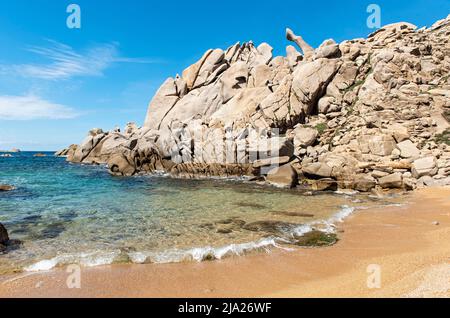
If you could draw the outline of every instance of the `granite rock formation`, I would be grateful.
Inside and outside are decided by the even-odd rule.
[[[207,51],[199,61],[185,69],[181,74],[166,80],[151,101],[143,128],[130,123],[123,132],[118,129],[107,132],[94,128],[82,143],[61,152],[72,163],[107,164],[112,175],[126,176],[163,171],[176,177],[245,176],[262,178],[273,184],[289,187],[326,179],[322,184],[338,184],[340,188],[350,188],[368,192],[376,188],[400,188],[409,190],[424,186],[450,184],[450,123],[450,16],[427,28],[420,28],[405,22],[387,25],[364,39],[355,39],[338,43],[328,39],[315,50],[289,28],[286,33],[287,39],[294,42],[286,48],[286,56],[272,56],[272,46],[264,43],[257,46],[251,42],[233,45],[226,50],[216,49]]]

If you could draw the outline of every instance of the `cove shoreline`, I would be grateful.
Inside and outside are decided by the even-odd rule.
[[[450,187],[419,190],[409,195],[410,204],[403,206],[394,206],[378,209],[361,210],[344,221],[338,228],[340,240],[335,246],[311,249],[298,249],[291,251],[274,250],[269,254],[260,253],[210,262],[136,265],[111,265],[92,268],[81,268],[81,289],[68,289],[66,285],[68,274],[62,268],[47,272],[0,276],[0,297],[212,297],[427,297],[450,297],[449,265],[450,245]],[[368,289],[367,284],[369,265],[379,265],[381,272],[381,289]]]

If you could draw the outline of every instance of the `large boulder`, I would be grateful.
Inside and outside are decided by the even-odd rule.
[[[297,99],[303,104],[303,110],[306,115],[310,115],[316,111],[317,103],[318,101],[324,94],[328,85],[340,67],[340,63],[335,59],[331,60],[327,59],[319,59],[309,63],[300,64],[295,70],[293,74],[292,92],[296,95]]]
[[[375,179],[372,176],[363,174],[359,174],[355,176],[353,183],[353,189],[363,192],[369,192],[374,188],[375,188],[377,183]]]
[[[214,50],[208,50],[199,61],[189,67],[183,71],[182,78],[186,84],[187,88],[190,90],[196,87],[203,85],[211,76],[216,70],[220,69],[220,66],[225,63],[225,52],[219,49]],[[216,73],[214,76],[218,75]]]
[[[136,172],[136,167],[134,162],[130,157],[125,154],[121,153],[118,153],[113,155],[108,159],[107,164],[109,168],[111,174],[117,176],[131,176],[135,174]]]
[[[199,87],[204,85],[215,79],[220,73],[224,71],[226,67],[226,63],[224,59],[226,54],[220,49],[216,49],[211,51],[211,53],[204,59],[193,84],[189,81],[186,82],[188,89]],[[183,72],[183,79],[185,75]],[[220,67],[223,65],[225,67]]]
[[[313,145],[316,141],[319,135],[317,129],[306,127],[299,126],[293,131],[294,139],[294,145],[296,149],[301,148],[306,148]]]
[[[172,109],[179,100],[180,98],[178,94],[176,82],[174,78],[168,78],[159,89],[148,106],[148,110],[145,122],[145,127],[153,129],[159,129],[163,120]]]
[[[415,178],[418,179],[424,176],[432,176],[436,175],[438,171],[436,158],[432,156],[428,157],[415,160],[412,166],[412,173]]]
[[[401,157],[404,158],[418,158],[420,155],[420,150],[409,140],[405,140],[396,145],[399,149],[401,153]]]
[[[320,162],[316,162],[318,163],[313,163],[306,166],[302,168],[303,173],[308,176],[315,178],[330,178],[332,174],[332,169],[328,164]]]
[[[70,154],[69,152],[68,161],[77,163],[81,163],[91,154],[92,150],[98,146],[107,135],[100,129],[95,128],[91,130],[88,135],[82,143]]]
[[[66,158],[70,156],[73,157],[78,147],[79,146],[74,144],[70,146],[68,147],[70,148],[66,148],[59,151],[54,154],[57,157],[66,157]]]
[[[362,153],[368,153],[379,156],[387,156],[391,155],[394,149],[396,149],[396,143],[394,139],[391,135],[382,135],[366,136],[362,135],[358,140]]]
[[[247,87],[247,85],[249,74],[249,67],[246,63],[242,62],[236,62],[225,72],[221,78],[221,97],[224,103],[226,103],[231,99],[242,89]]]
[[[252,117],[252,121],[256,127],[270,127],[291,128],[304,119],[304,107],[292,90],[292,85],[293,79],[291,75],[287,75],[280,81],[279,85],[272,87],[276,89],[263,100],[261,102],[256,109],[257,110]]]
[[[267,176],[267,181],[271,184],[280,187],[292,188],[297,184],[298,178],[297,172],[295,170],[290,164],[286,164],[286,165],[276,168],[270,171]]]
[[[324,58],[336,58],[341,56],[341,52],[339,46],[334,40],[330,39],[329,40],[325,40],[316,51],[315,55],[315,59]]]
[[[383,188],[401,188],[403,185],[403,178],[401,173],[395,173],[387,176],[383,177],[379,179],[379,185]]]
[[[220,122],[224,123],[228,126],[236,122],[248,120],[251,115],[254,114],[260,103],[268,96],[272,93],[270,89],[266,86],[263,87],[247,88],[239,90],[234,97],[225,104],[220,107],[215,113],[211,115],[211,121],[216,122]]]
[[[395,123],[388,127],[388,130],[391,131],[391,132],[397,143],[399,143],[406,140],[410,138],[410,134],[409,133],[408,128],[401,124]]]

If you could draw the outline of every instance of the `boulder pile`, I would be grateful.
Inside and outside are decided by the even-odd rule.
[[[450,16],[427,28],[420,28],[405,22],[387,25],[365,39],[356,39],[338,43],[328,39],[316,50],[288,28],[285,37],[299,48],[289,45],[286,49],[286,56],[273,56],[271,46],[266,43],[256,46],[253,42],[237,43],[225,50],[219,49],[208,50],[199,61],[185,69],[182,74],[166,80],[151,101],[143,128],[129,122],[123,132],[118,129],[107,132],[94,128],[81,144],[62,151],[58,155],[66,156],[71,163],[107,164],[112,175],[126,176],[163,171],[182,178],[247,176],[283,187],[294,187],[301,184],[315,184],[315,188],[339,187],[367,191],[378,188],[411,190],[418,187],[450,184],[450,115]]]

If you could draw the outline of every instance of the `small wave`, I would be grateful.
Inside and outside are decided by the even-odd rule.
[[[210,260],[218,260],[232,256],[241,256],[254,251],[261,251],[270,252],[271,248],[291,250],[280,245],[279,243],[290,243],[286,238],[274,237],[268,237],[255,242],[232,244],[220,247],[213,247],[209,246],[182,250],[183,249],[174,249],[161,252],[131,252],[125,253],[126,258],[133,264],[146,264],[153,263],[157,264],[176,263],[188,261],[193,261],[200,262]],[[124,252],[119,250],[110,252],[97,252],[60,255],[48,260],[42,260],[23,269],[27,272],[31,272],[48,271],[56,267],[73,264],[78,264],[86,267],[90,267],[113,264],[120,259],[123,260]],[[341,223],[355,211],[355,208],[344,206],[339,211],[326,220],[307,223],[294,228],[289,234],[292,236],[301,236],[315,230],[319,230],[328,233],[333,233],[336,229],[336,223]]]
[[[78,264],[82,266],[89,267],[113,264],[114,260],[122,253],[119,251],[114,251],[112,252],[96,252],[88,253],[68,254],[60,255],[48,260],[43,260],[29,266],[24,269],[25,271],[30,272],[47,271],[52,269],[58,266],[74,264]]]
[[[347,218],[354,213],[356,209],[352,207],[346,206],[342,206],[340,211],[339,211],[333,215],[328,219],[320,221],[315,221],[301,225],[295,229],[293,234],[297,236],[301,236],[315,230],[319,230],[326,233],[334,233],[336,230],[336,224],[341,223]]]
[[[216,259],[217,260],[230,256],[242,256],[249,252],[257,250],[264,250],[268,252],[271,247],[281,248],[276,242],[276,238],[268,238],[255,242],[236,244],[232,244],[225,246],[216,248],[212,247],[195,248],[187,250],[169,250],[161,253],[147,252],[135,252],[129,254],[130,260],[134,263],[138,264],[155,263],[161,264],[166,263],[174,263],[186,261],[195,261],[199,262]]]
[[[158,264],[173,263],[177,263],[187,261],[195,261],[199,262],[216,259],[217,260],[230,256],[241,256],[251,251],[262,250],[268,252],[271,247],[283,248],[276,243],[276,238],[267,238],[256,242],[233,244],[216,248],[211,247],[195,248],[184,250],[179,250],[175,249],[162,252],[134,252],[126,253],[126,256],[132,264],[143,264],[154,263]],[[25,272],[31,272],[48,271],[59,266],[74,264],[78,264],[85,267],[92,267],[104,265],[109,265],[115,263],[123,254],[120,250],[111,252],[98,252],[60,255],[48,260],[43,260],[24,268]]]

